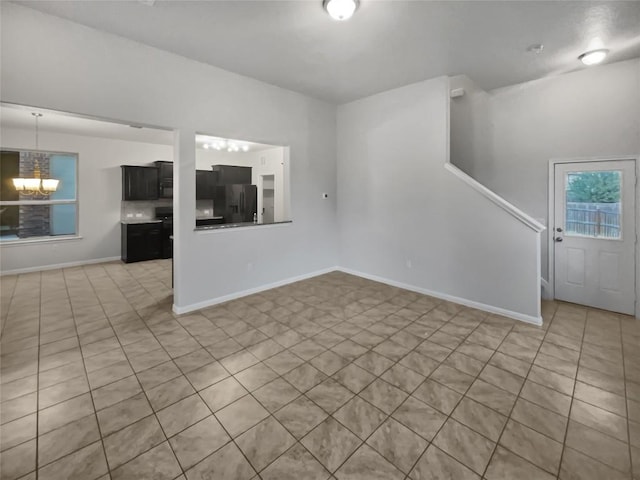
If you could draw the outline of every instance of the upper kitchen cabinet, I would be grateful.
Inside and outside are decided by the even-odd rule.
[[[157,161],[153,163],[157,166],[159,172],[158,189],[158,194],[159,198],[173,198],[173,162],[165,161]]]
[[[241,184],[245,185],[252,184],[252,167],[248,167],[224,165],[213,165],[212,170],[217,173],[217,185],[220,186]]]
[[[214,199],[216,182],[217,176],[217,172],[205,170],[196,170],[196,200],[210,200]]]
[[[159,170],[155,167],[131,166],[122,166],[122,199],[126,201],[137,200],[157,200],[159,197]]]

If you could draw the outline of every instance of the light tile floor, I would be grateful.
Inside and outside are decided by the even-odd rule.
[[[169,264],[165,260],[127,265],[113,263],[2,278],[1,479],[253,479],[273,480],[516,479],[610,480],[640,478],[640,323],[631,318],[557,302],[544,303],[544,326],[540,328],[336,272],[179,317],[172,315]]]

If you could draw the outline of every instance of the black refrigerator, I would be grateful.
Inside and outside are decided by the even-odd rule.
[[[224,185],[215,187],[214,208],[214,216],[224,216],[224,223],[236,223],[253,222],[254,216],[257,212],[257,188],[255,185],[241,184],[235,184],[231,185]]]

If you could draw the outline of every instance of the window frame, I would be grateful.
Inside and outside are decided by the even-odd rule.
[[[32,152],[50,155],[63,155],[73,157],[74,161],[75,176],[75,183],[74,187],[75,196],[73,199],[45,200],[34,200],[0,201],[0,207],[11,206],[27,206],[50,205],[75,205],[75,230],[73,234],[56,235],[36,236],[11,240],[3,240],[0,234],[0,246],[7,245],[47,242],[52,241],[77,240],[81,238],[79,221],[80,217],[79,166],[79,152],[73,152],[22,148],[0,147],[0,151],[23,152]]]

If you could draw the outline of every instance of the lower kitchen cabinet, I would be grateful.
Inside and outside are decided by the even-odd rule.
[[[162,223],[147,223],[127,224],[123,223],[121,226],[121,257],[124,262],[128,263],[161,258],[162,252]]]

